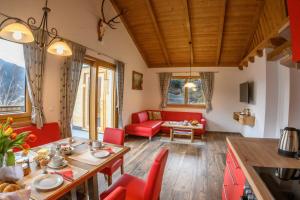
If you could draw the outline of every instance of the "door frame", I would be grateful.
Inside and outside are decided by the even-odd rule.
[[[116,68],[115,64],[87,55],[85,57],[85,63],[90,65],[90,77],[89,106],[89,138],[93,140],[98,140],[97,119],[98,115],[98,105],[97,101],[98,95],[98,76],[99,68],[106,68],[114,71],[113,82],[115,82],[115,78]],[[116,84],[113,84],[113,102],[112,109],[114,110],[113,115],[113,120],[115,120],[111,123],[113,124],[115,128],[118,123],[116,104]]]

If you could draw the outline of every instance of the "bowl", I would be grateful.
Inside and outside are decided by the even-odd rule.
[[[63,147],[62,145],[60,150],[63,155],[71,155],[74,149],[72,146],[68,145],[64,145]]]

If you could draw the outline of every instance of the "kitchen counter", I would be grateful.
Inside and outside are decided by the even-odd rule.
[[[300,161],[293,158],[289,158],[280,156],[277,152],[278,139],[265,139],[255,138],[233,137],[227,137],[227,142],[235,156],[247,180],[256,196],[260,200],[272,200],[274,199],[267,188],[254,169],[253,166],[268,167],[293,168],[300,168]]]

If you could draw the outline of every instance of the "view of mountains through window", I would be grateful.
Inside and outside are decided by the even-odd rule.
[[[23,45],[10,42],[0,39],[0,50],[1,48],[0,55],[0,114],[14,113],[25,112],[26,104],[26,85],[25,64],[23,52]]]

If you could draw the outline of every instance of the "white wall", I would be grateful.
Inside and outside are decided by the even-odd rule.
[[[236,132],[240,132],[241,128],[239,124],[233,120],[233,112],[242,110],[243,104],[239,103],[239,84],[241,83],[243,74],[244,73],[236,68],[232,68],[228,67],[224,68],[221,67],[197,68],[196,67],[192,70],[196,72],[203,71],[212,71],[217,72],[215,75],[215,83],[213,97],[212,102],[213,110],[207,114],[204,109],[194,108],[166,108],[165,110],[181,111],[202,112],[207,120],[208,122],[208,130],[213,131]],[[158,72],[170,72],[177,73],[189,71],[189,68],[154,68],[149,70],[148,77],[148,81],[152,83],[151,88],[149,89],[147,101],[148,109],[158,109],[161,101],[159,86]],[[188,75],[185,73],[183,73],[183,75]]]
[[[255,62],[253,63],[249,63],[248,67],[242,71],[244,71],[244,73],[243,82],[247,81],[254,82],[254,102],[250,104],[244,104],[244,106],[250,108],[251,113],[255,116],[255,126],[253,127],[247,126],[243,126],[242,134],[245,136],[250,137],[262,137],[264,132],[265,122],[265,116],[266,94],[266,59],[265,52],[263,57],[255,57]]]
[[[147,82],[144,83],[144,90],[140,91],[131,89],[131,82],[132,70],[135,70],[145,75],[147,71],[146,65],[126,30],[122,24],[118,25],[116,30],[108,29],[105,34],[103,44],[97,40],[97,24],[100,14],[100,1],[96,0],[82,1],[84,0],[51,0],[48,5],[52,10],[49,15],[49,27],[55,27],[61,36],[68,39],[111,56],[125,62],[125,74],[124,109],[123,116],[125,124],[129,123],[131,113],[136,111],[143,110],[145,105],[144,103],[147,89]],[[48,54],[47,57],[45,73],[45,91],[43,107],[44,106],[46,121],[59,121],[59,69],[63,59]],[[38,0],[28,0],[24,1],[18,0],[0,0],[0,12],[26,20],[29,16],[34,16],[39,23],[43,12],[41,9],[44,5],[44,1]],[[106,7],[107,16],[113,16],[115,13],[108,0]],[[112,62],[112,60],[88,51],[88,53]]]

